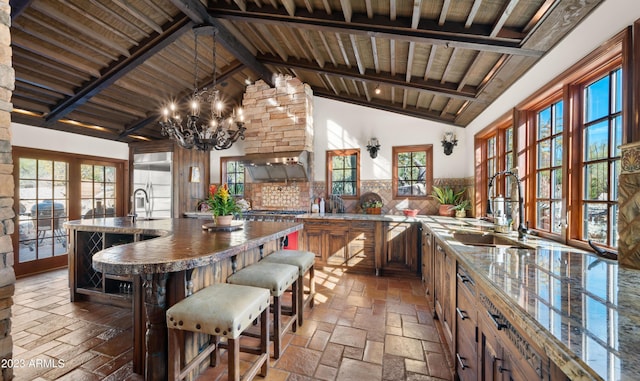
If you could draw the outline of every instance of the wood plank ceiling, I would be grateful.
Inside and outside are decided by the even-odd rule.
[[[13,94],[13,121],[125,142],[162,139],[158,123],[161,108],[169,99],[184,100],[193,90],[195,69],[200,87],[213,82],[213,39],[199,37],[198,68],[194,68],[194,25],[214,25],[217,29],[217,86],[228,100],[229,107],[240,104],[247,82],[262,79],[271,85],[274,73],[296,76],[313,87],[314,95],[463,127],[468,124],[603,0],[297,0],[235,0],[202,2],[195,0],[12,0],[11,34],[16,85]]]

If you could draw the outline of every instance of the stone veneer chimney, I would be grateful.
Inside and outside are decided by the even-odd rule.
[[[313,94],[310,86],[293,77],[280,75],[275,78],[275,89],[271,87],[261,80],[252,85],[248,86],[243,98],[243,107],[246,126],[244,149],[246,154],[268,153],[305,150],[311,152],[313,148]],[[248,183],[245,188],[245,197],[249,199],[254,209],[289,210],[308,210],[312,196],[311,179],[306,182],[274,183]]]
[[[636,142],[621,146],[622,155],[621,164],[622,169],[619,178],[619,198],[618,229],[619,235],[618,252],[620,265],[626,267],[640,269],[640,142]]]
[[[11,333],[11,307],[13,303],[12,296],[14,295],[15,277],[13,266],[13,248],[11,236],[14,230],[14,212],[13,207],[14,185],[13,176],[12,149],[10,141],[11,115],[12,106],[11,101],[12,92],[14,88],[15,75],[12,66],[12,51],[10,45],[11,40],[10,33],[10,8],[8,0],[0,0],[0,359],[11,359],[13,343]],[[3,366],[0,370],[0,381],[13,379],[13,368]]]
[[[245,134],[246,138],[244,146],[246,154],[307,150],[312,152],[313,146],[313,126],[312,113],[313,95],[310,86],[291,76],[277,76],[275,83],[276,87],[272,88],[261,80],[252,85],[248,86],[243,98],[243,107],[247,130]]]

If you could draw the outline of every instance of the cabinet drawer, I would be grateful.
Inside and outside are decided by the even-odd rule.
[[[353,231],[362,231],[369,232],[373,233],[375,229],[375,222],[369,221],[351,221],[350,224],[350,229]]]
[[[477,309],[474,302],[474,299],[466,288],[459,283],[461,283],[458,279],[456,315],[456,321],[459,333],[462,332],[477,342]]]
[[[478,367],[477,344],[474,339],[463,334],[458,337],[456,356],[454,360],[456,364],[456,372],[460,381],[476,381],[478,378]]]

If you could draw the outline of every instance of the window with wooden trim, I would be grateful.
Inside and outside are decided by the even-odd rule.
[[[563,125],[563,101],[557,101],[545,107],[536,113],[535,172],[536,193],[535,198],[536,217],[535,225],[537,229],[556,234],[561,234],[563,191]]]
[[[486,215],[487,207],[487,200],[492,200],[499,196],[509,199],[511,192],[511,183],[510,178],[499,176],[495,178],[490,191],[488,188],[488,181],[497,173],[506,170],[512,170],[514,166],[514,142],[512,122],[510,118],[504,118],[500,121],[479,133],[476,140],[476,182],[480,191],[481,199],[476,204],[476,213],[481,216]],[[510,215],[509,208],[505,211]]]
[[[244,164],[236,158],[221,158],[222,176],[222,182],[228,184],[230,194],[237,197],[243,197],[245,190],[245,171]]]
[[[526,171],[519,176],[527,181],[525,196],[526,219],[540,235],[583,248],[588,248],[587,241],[592,241],[611,250],[617,249],[618,192],[617,183],[621,168],[621,153],[619,148],[630,135],[629,126],[625,127],[625,121],[631,120],[624,83],[631,83],[625,77],[625,68],[628,62],[623,49],[630,37],[628,29],[613,38],[560,76],[556,82],[547,85],[524,103],[516,113],[522,120],[520,133],[526,130],[526,141],[519,142],[517,149],[527,163]]]
[[[393,172],[392,176],[393,190],[393,194],[394,198],[427,198],[431,193],[433,182],[433,145],[414,145],[412,146],[398,146],[392,147],[393,162],[392,167]]]
[[[360,149],[344,149],[342,150],[330,150],[326,152],[327,178],[327,194],[332,195],[339,195],[346,199],[359,197],[360,179]]]
[[[587,84],[583,89],[582,138],[583,143],[581,164],[582,180],[582,207],[583,225],[581,239],[590,240],[604,245],[613,247],[617,246],[618,191],[617,186],[617,180],[620,173],[620,146],[622,142],[623,131],[622,126],[622,68],[616,68],[603,76]]]

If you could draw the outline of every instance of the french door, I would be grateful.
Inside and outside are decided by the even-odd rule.
[[[17,147],[13,147],[16,227],[13,238],[14,252],[14,268],[17,276],[29,274],[66,266],[68,259],[68,234],[64,226],[65,221],[84,218],[94,218],[122,215],[123,205],[123,195],[124,161],[112,161],[108,159],[98,159],[56,152]]]

